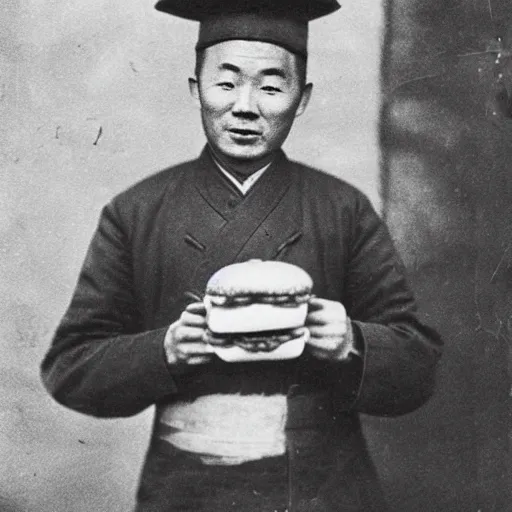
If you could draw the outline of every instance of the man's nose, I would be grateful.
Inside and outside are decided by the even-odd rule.
[[[233,103],[232,112],[235,116],[254,117],[258,117],[258,111],[257,104],[254,92],[252,87],[247,86],[245,87],[240,87],[234,104]]]

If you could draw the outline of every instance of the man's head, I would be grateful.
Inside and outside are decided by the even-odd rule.
[[[219,160],[226,166],[236,166],[240,172],[251,171],[268,163],[286,139],[295,118],[303,113],[308,103],[312,88],[311,84],[306,84],[306,65],[309,22],[336,11],[340,6],[336,0],[200,0],[159,0],[156,9],[185,19],[199,21],[199,33],[197,45],[196,77],[189,79],[191,93],[201,109],[203,124],[208,141]]]
[[[306,59],[278,45],[266,42],[237,39],[232,39],[215,44],[199,51],[196,66],[196,77],[189,79],[191,93],[200,107],[205,134],[215,154],[225,165],[252,170],[267,164],[286,139],[295,118],[303,113],[309,101],[312,85],[305,83]]]

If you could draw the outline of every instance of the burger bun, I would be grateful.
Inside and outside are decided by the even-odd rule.
[[[303,328],[300,336],[282,344],[272,351],[268,352],[250,352],[245,350],[237,345],[233,345],[226,347],[210,345],[214,353],[222,360],[229,363],[242,362],[271,361],[294,359],[298,357],[302,354],[306,343],[309,339],[309,329]]]

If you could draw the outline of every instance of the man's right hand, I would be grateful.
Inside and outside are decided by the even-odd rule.
[[[207,327],[206,318],[206,310],[203,302],[195,302],[188,305],[181,315],[179,319],[170,326],[166,334],[164,342],[164,346],[168,364],[177,366],[190,365],[197,365],[206,363],[212,360],[213,356],[213,349],[206,342],[206,331]]]

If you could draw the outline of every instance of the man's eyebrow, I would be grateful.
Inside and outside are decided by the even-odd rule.
[[[287,76],[284,70],[280,68],[268,68],[261,71],[264,76],[277,76],[282,78],[286,80]]]
[[[219,69],[222,70],[226,70],[238,73],[240,72],[240,68],[239,68],[236,66],[227,62],[226,62],[219,64]]]
[[[286,80],[287,76],[284,70],[276,67],[266,68],[261,71],[262,76],[277,76]],[[221,70],[231,71],[236,73],[240,73],[241,69],[237,66],[228,62],[223,62],[217,67]]]

